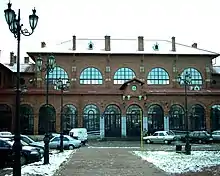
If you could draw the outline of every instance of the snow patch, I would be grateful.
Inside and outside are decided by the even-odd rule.
[[[23,166],[21,172],[22,176],[28,176],[30,175],[35,176],[33,175],[42,176],[53,176],[57,169],[58,170],[60,166],[60,165],[69,159],[72,155],[72,154],[76,152],[76,150],[66,150],[62,153],[58,153],[57,151],[53,151],[51,155],[50,156],[50,164],[46,165],[43,164],[43,157],[41,161],[33,163]],[[12,174],[8,175],[7,173],[5,176],[12,176]]]
[[[160,169],[168,173],[174,173],[178,174],[188,172],[196,172],[200,171],[204,168],[213,166],[220,165],[220,159],[219,161],[220,156],[220,152],[218,151],[191,151],[191,155],[186,155],[182,153],[171,152],[161,151],[133,151],[132,153],[137,156],[142,158],[142,159],[147,161],[153,164]]]

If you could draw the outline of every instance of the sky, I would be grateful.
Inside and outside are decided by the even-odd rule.
[[[220,48],[219,44],[220,38],[220,27],[219,23],[220,19],[220,0],[61,0],[11,0],[13,10],[17,12],[20,7],[21,11],[21,21],[25,28],[30,29],[28,17],[32,14],[32,10],[35,6],[39,20],[38,24],[33,34],[28,37],[22,36],[21,41],[21,58],[25,56],[27,51],[31,48],[39,48],[42,41],[46,42],[48,46],[58,44],[64,41],[71,40],[73,35],[77,37],[90,38],[104,38],[105,35],[109,35],[113,38],[136,38],[143,35],[145,39],[158,39],[171,40],[172,35],[176,37],[176,42],[188,45],[192,45],[194,42],[198,43],[198,47],[220,53]],[[0,38],[1,62],[9,62],[9,56],[11,51],[17,52],[17,42],[13,35],[9,30],[4,15],[4,11],[7,7],[8,0],[0,0]],[[220,62],[216,64],[220,65]]]

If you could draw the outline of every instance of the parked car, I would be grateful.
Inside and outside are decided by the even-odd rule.
[[[13,162],[13,152],[12,148],[14,143],[15,142],[8,138],[0,138],[0,157],[1,155],[0,165],[2,168],[6,166],[12,166]],[[22,146],[21,157],[20,162],[21,160],[21,165],[24,165],[29,163],[36,162],[41,160],[42,156],[37,148],[29,146],[25,143],[22,140],[21,142]]]
[[[81,141],[79,140],[77,140],[67,135],[64,135],[63,141],[64,149],[68,149],[70,150],[81,147]],[[50,149],[56,149],[60,147],[60,137],[56,136],[57,137],[54,137],[50,140],[49,145]]]
[[[212,132],[212,137],[214,142],[220,142],[220,130],[217,130]]]
[[[31,137],[25,135],[21,135],[21,140],[28,144],[30,146],[40,148],[40,153],[43,154],[44,154],[44,144],[42,142],[38,142],[34,141]],[[13,140],[14,139],[14,135],[8,135],[6,136],[6,135],[2,137],[4,138],[9,138]]]
[[[210,134],[206,131],[192,131],[194,132],[190,132],[189,135],[189,141],[193,143],[201,143],[199,144],[204,143],[208,143],[213,142],[213,139]]]
[[[7,131],[1,131],[0,133],[0,137],[8,136],[12,135],[12,133]]]
[[[169,144],[174,141],[176,140],[176,139],[175,135],[171,132],[167,131],[157,131],[151,136],[147,136],[143,137],[143,141],[144,139],[145,143],[151,144],[149,143],[162,143]]]
[[[175,136],[177,141],[184,141],[185,139],[185,137],[187,133],[187,131],[175,130],[170,130],[170,132],[172,132]]]
[[[87,129],[85,128],[74,128],[69,132],[69,136],[73,137],[73,138],[81,141],[83,145],[88,142],[88,138]]]

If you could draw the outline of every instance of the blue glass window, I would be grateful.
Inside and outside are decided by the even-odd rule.
[[[169,84],[169,76],[167,72],[168,71],[166,71],[162,68],[153,68],[149,73],[147,79],[147,84],[152,84],[150,85],[154,84],[155,86],[155,84],[164,85]]]
[[[121,68],[117,70],[114,75],[114,84],[121,84],[125,83],[125,82],[130,80],[134,78],[135,77],[135,73],[132,69],[128,68]]]
[[[81,72],[80,77],[80,84],[103,84],[103,78],[101,72],[96,68],[90,67],[85,69]]]
[[[57,89],[58,89],[56,85],[59,78],[61,78],[62,79],[64,84],[66,84],[66,83],[68,80],[69,79],[68,76],[67,72],[62,68],[58,66],[56,67],[50,72],[49,73],[49,77],[48,77],[49,79],[49,83],[50,85],[54,85],[54,88]],[[45,77],[45,84],[47,80],[47,74]]]
[[[184,70],[181,74],[181,78],[184,79],[185,74],[188,73],[190,74],[191,78],[191,83],[189,84],[194,85],[202,85],[203,83],[203,79],[201,74],[197,69],[193,68],[186,68],[188,69],[184,69]],[[181,82],[181,84],[184,84],[184,82]]]

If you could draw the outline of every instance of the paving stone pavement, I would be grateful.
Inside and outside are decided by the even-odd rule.
[[[130,153],[131,149],[110,148],[106,149],[102,148],[82,148],[77,151],[69,161],[69,162],[62,166],[60,170],[54,175],[57,176],[112,176],[164,176],[168,175],[162,171],[157,169],[151,164],[145,161],[144,161]]]

